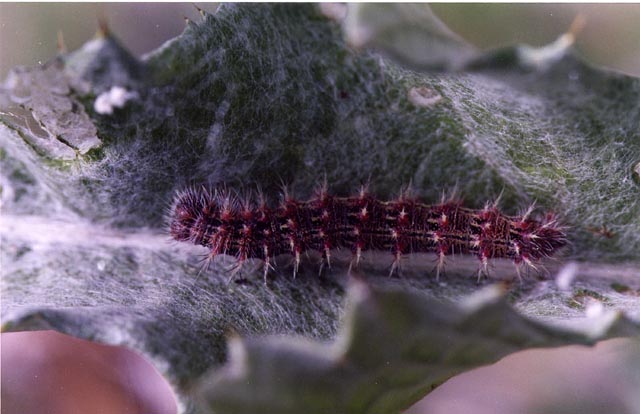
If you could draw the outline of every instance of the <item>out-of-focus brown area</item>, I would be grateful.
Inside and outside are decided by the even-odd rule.
[[[1,362],[1,414],[8,414],[152,414],[175,414],[177,410],[176,402],[168,383],[146,360],[134,352],[124,348],[103,345],[75,338],[52,331],[4,333],[0,336]]]
[[[543,414],[559,413],[566,414],[599,414],[603,413],[632,414],[637,413],[637,401],[630,401],[628,397],[638,395],[635,389],[640,381],[640,342],[636,339],[621,339],[600,342],[595,347],[573,346],[550,349],[535,349],[512,354],[492,365],[476,369],[450,379],[408,410],[405,414]]]

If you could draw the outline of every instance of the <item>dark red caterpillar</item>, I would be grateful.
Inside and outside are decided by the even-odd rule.
[[[317,191],[314,199],[302,202],[286,196],[278,208],[268,208],[264,202],[256,204],[241,199],[226,191],[214,191],[201,188],[182,191],[176,195],[170,215],[170,234],[175,240],[186,241],[211,248],[210,258],[222,254],[235,256],[240,263],[249,258],[263,259],[265,281],[273,257],[283,254],[291,254],[294,258],[294,278],[297,272],[301,254],[309,249],[321,252],[324,262],[330,265],[331,249],[348,248],[355,254],[352,264],[359,264],[363,250],[379,250],[392,252],[394,258],[391,274],[397,269],[402,255],[425,252],[435,252],[437,256],[437,278],[443,269],[445,255],[457,253],[476,255],[481,262],[478,277],[487,272],[488,259],[493,258],[511,258],[519,270],[520,265],[534,266],[534,262],[552,255],[567,243],[565,235],[551,215],[541,221],[530,218],[531,208],[522,216],[511,217],[501,214],[494,205],[477,210],[462,207],[459,202],[447,201],[434,205],[427,205],[405,195],[394,201],[379,201],[363,189],[355,197],[334,197],[323,188]]]

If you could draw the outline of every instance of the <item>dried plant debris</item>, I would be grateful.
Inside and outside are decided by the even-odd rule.
[[[97,136],[97,129],[87,114],[81,102],[72,96],[71,86],[62,69],[63,65],[62,61],[56,58],[42,68],[16,68],[11,72],[0,90],[0,103],[2,107],[0,114],[2,121],[15,127],[28,144],[43,156],[56,160],[73,160],[79,155],[83,155],[101,145],[101,141]]]

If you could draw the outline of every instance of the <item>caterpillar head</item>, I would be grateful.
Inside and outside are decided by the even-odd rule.
[[[190,188],[176,194],[170,213],[169,222],[169,231],[172,238],[178,241],[194,241],[194,235],[196,239],[199,234],[204,233],[205,229],[200,227],[208,225],[219,220],[219,205],[217,195],[212,193],[205,189],[199,190]]]

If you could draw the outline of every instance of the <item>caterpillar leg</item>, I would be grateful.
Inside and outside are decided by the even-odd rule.
[[[440,252],[439,254],[438,252],[437,263],[435,268],[436,270],[436,281],[439,281],[440,274],[443,273],[444,275],[445,261],[445,254],[444,252]]]
[[[214,251],[211,251],[211,252],[203,256],[201,260],[199,261],[200,263],[200,269],[199,269],[197,274],[196,275],[196,279],[197,281],[201,274],[208,271],[210,266],[214,259],[217,255]]]
[[[487,278],[489,278],[489,269],[488,271],[489,264],[487,256],[483,255],[480,258],[481,262],[480,266],[477,272],[477,283],[480,283],[481,280],[483,275]]]
[[[295,279],[299,271],[299,266],[301,261],[300,252],[301,251],[296,250],[294,255],[293,268],[293,278]]]
[[[357,245],[354,257],[352,259],[350,262],[348,270],[348,274],[351,274],[353,268],[358,268],[360,262],[362,258],[362,247],[359,245]]]
[[[532,270],[540,277],[547,279],[551,278],[551,273],[542,263],[538,263],[534,264],[531,260],[527,258],[523,258],[522,266],[526,268],[528,276],[530,270]]]
[[[393,277],[394,273],[401,277],[402,272],[401,265],[401,263],[402,253],[398,252],[394,255],[394,260],[391,266],[389,274],[389,277]]]
[[[523,283],[522,272],[522,264],[517,264],[516,262],[515,266],[516,274],[518,278],[520,285],[524,284]]]
[[[227,282],[228,283],[230,283],[242,269],[245,260],[243,259],[238,259],[238,261],[228,269],[226,270],[229,272],[229,276]]]
[[[264,284],[267,285],[267,278],[269,270],[275,271],[275,269],[272,265],[269,257],[267,256],[263,261],[263,276]]]
[[[330,251],[328,248],[325,248],[324,253],[323,251],[322,257],[320,261],[320,265],[318,275],[320,277],[322,276],[322,272],[326,263],[326,266],[331,270]]]

